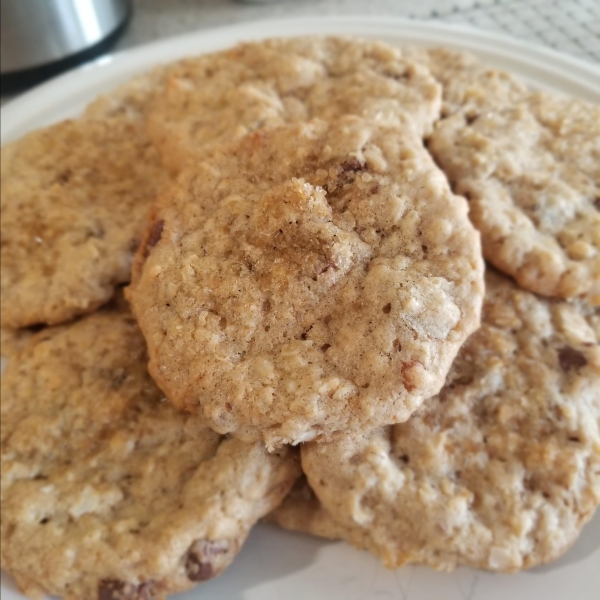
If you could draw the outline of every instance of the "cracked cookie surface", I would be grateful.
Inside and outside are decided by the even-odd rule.
[[[355,117],[345,117],[330,125],[320,121],[255,132],[234,143],[211,150],[162,195],[154,207],[145,240],[137,253],[129,295],[149,346],[151,374],[175,405],[200,415],[214,430],[248,440],[264,439],[270,447],[328,436],[338,430],[406,420],[424,399],[438,392],[459,346],[478,325],[483,289],[483,272],[478,235],[468,220],[464,199],[452,195],[443,176],[411,129],[391,128]]]
[[[341,537],[381,558],[390,568],[413,562],[444,570],[463,565],[499,571],[513,571],[552,561],[569,548],[600,502],[600,346],[590,318],[565,301],[542,299],[517,287],[510,279],[489,271],[481,327],[461,348],[441,393],[428,401],[405,423],[351,436],[341,436],[333,443],[303,445],[302,462],[309,483],[324,506],[320,508],[312,496],[297,491],[274,518],[283,525],[330,537]],[[305,504],[315,509],[305,527],[300,523],[308,511]]]
[[[2,450],[1,565],[13,576],[24,593],[35,599],[47,594],[68,599],[129,600],[161,599],[219,574],[234,558],[254,523],[279,503],[299,474],[299,464],[289,449],[269,455],[262,445],[226,439],[199,424],[197,419],[173,409],[148,375],[145,343],[132,315],[124,310],[104,309],[74,323],[46,329],[35,336],[26,347],[12,357],[2,378],[1,431]]]

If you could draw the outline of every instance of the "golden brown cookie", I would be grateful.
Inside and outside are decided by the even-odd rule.
[[[469,52],[441,47],[424,48],[407,46],[402,48],[402,56],[426,67],[442,87],[442,117],[446,117],[466,107],[473,109],[478,107],[484,109],[494,106],[504,106],[515,104],[529,92],[527,86],[517,78],[508,72],[490,67]]]
[[[600,341],[578,308],[563,301],[545,300],[518,288],[509,278],[489,272],[481,328],[469,338],[458,354],[444,388],[405,423],[359,434],[341,435],[332,443],[303,445],[302,454],[303,469],[323,508],[309,495],[292,497],[275,517],[282,525],[330,537],[341,537],[381,558],[387,566],[396,567],[411,562],[446,570],[462,565],[498,571],[513,571],[552,561],[569,548],[600,502]]]
[[[159,600],[219,574],[234,558],[254,523],[279,503],[299,474],[299,464],[287,449],[269,455],[263,446],[224,438],[201,425],[196,418],[177,411],[167,401],[146,372],[146,347],[132,315],[123,310],[102,310],[71,324],[43,330],[10,362],[2,378],[1,431],[2,453],[1,562],[25,594],[36,599],[46,594],[73,600]]]
[[[156,153],[145,137],[142,121],[121,117],[100,120],[77,120],[65,121],[34,132],[2,148],[1,171],[2,240],[1,255],[1,315],[3,326],[15,328],[41,323],[59,323],[90,312],[110,299],[116,285],[129,280],[132,256],[138,244],[147,212],[158,191],[167,179]]]
[[[400,115],[408,115],[419,134],[429,133],[440,109],[440,87],[424,67],[404,58],[399,49],[382,43],[351,38],[323,37],[300,37],[289,39],[275,39],[242,44],[224,51],[180,61],[166,67],[165,84],[161,93],[156,94],[148,109],[148,132],[170,171],[179,172],[189,157],[202,152],[205,145],[217,141],[229,141],[257,129],[289,123],[306,121],[315,117],[330,120],[346,114],[358,115],[378,122],[397,123]]]
[[[470,217],[482,234],[484,256],[497,267],[515,278],[522,287],[543,295],[566,298],[581,297],[595,307],[600,303],[600,105],[552,94],[531,91],[510,74],[488,67],[467,53],[443,49],[405,48],[403,54],[425,65],[443,86],[443,119],[437,123],[428,147],[458,193],[466,196],[470,202]]]
[[[146,238],[137,254],[129,296],[149,346],[151,374],[175,405],[201,416],[204,422],[221,433],[229,432],[242,440],[264,439],[270,447],[331,436],[332,432],[406,420],[424,399],[438,392],[459,346],[478,325],[483,289],[483,270],[478,235],[469,222],[464,200],[451,194],[447,182],[411,129],[393,128],[355,117],[345,117],[331,124],[318,121],[256,132],[234,143],[211,150],[164,193],[154,207]]]
[[[85,118],[102,120],[115,117],[125,117],[135,120],[145,121],[148,108],[157,93],[163,89],[166,76],[166,66],[160,66],[141,74],[118,86],[114,89],[98,97],[86,107],[84,114]]]

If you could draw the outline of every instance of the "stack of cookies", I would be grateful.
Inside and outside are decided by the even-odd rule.
[[[2,378],[2,565],[32,599],[51,594],[71,600],[148,600],[185,590],[220,573],[231,563],[254,524],[265,516],[284,527],[349,542],[380,557],[389,568],[413,562],[445,570],[461,565],[511,572],[555,559],[572,544],[600,501],[600,106],[532,91],[510,75],[488,68],[470,55],[444,49],[394,48],[378,42],[335,38],[299,38],[254,43],[156,68],[92,103],[82,117],[36,131],[2,149],[2,351],[10,359]]]

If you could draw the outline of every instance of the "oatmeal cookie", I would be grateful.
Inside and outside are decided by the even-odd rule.
[[[141,74],[110,91],[98,97],[86,107],[84,114],[85,118],[102,120],[107,118],[120,117],[144,121],[149,106],[158,92],[163,89],[165,83],[167,68],[163,65]]]
[[[506,106],[516,103],[528,93],[528,87],[512,74],[485,64],[472,54],[459,50],[438,47],[430,48],[406,46],[402,48],[402,56],[426,67],[434,78],[442,85],[442,117],[446,117],[468,106],[472,109],[496,106]]]
[[[391,568],[414,562],[445,570],[464,565],[498,571],[515,571],[551,561],[569,548],[600,502],[600,344],[592,328],[575,306],[564,301],[543,299],[519,288],[507,277],[491,272],[486,276],[486,291],[481,328],[461,347],[442,392],[428,401],[405,423],[355,435],[341,435],[332,443],[305,445],[302,450],[303,470],[325,509],[307,525],[312,532],[328,531],[376,554]],[[298,527],[298,499],[279,520],[284,526]],[[334,515],[338,526],[326,526],[328,515]]]
[[[269,455],[261,444],[248,444],[223,437],[200,425],[197,418],[175,411],[148,375],[145,343],[130,312],[113,309],[97,312],[72,324],[53,327],[40,332],[7,368],[2,378],[1,431],[1,562],[25,594],[36,599],[45,594],[71,599],[134,600],[161,599],[219,574],[233,559],[254,523],[280,502],[299,474],[299,466],[289,449]]]
[[[478,325],[483,291],[483,270],[478,235],[469,222],[465,200],[452,195],[446,181],[414,132],[347,116],[331,124],[318,121],[255,132],[230,145],[212,148],[163,195],[154,207],[145,239],[136,256],[129,296],[149,346],[151,374],[176,406],[202,416],[205,423],[221,433],[230,433],[246,441],[264,439],[270,447],[328,436],[335,431],[405,421],[425,398],[438,392],[458,348]]]
[[[440,109],[440,88],[425,67],[403,58],[400,49],[378,42],[330,37],[301,37],[292,39],[276,39],[242,44],[227,50],[177,62],[167,68],[165,85],[162,92],[158,93],[148,109],[148,132],[170,171],[179,172],[189,156],[196,156],[207,143],[232,140],[258,128],[304,121],[316,117],[329,120],[351,113],[381,122],[397,122],[399,115],[407,115],[420,134],[429,133]]]
[[[593,306],[600,306],[600,105],[538,92],[530,92],[517,103],[497,103],[492,96],[489,104],[466,105],[451,116],[438,122],[429,142],[429,149],[450,180],[456,193],[464,195],[469,199],[471,220],[481,232],[485,257],[502,271],[514,277],[522,287],[542,295],[566,298],[580,297]]]
[[[146,139],[142,121],[116,117],[102,120],[77,120],[65,121],[34,132],[2,148],[1,165],[1,262],[1,319],[4,327],[15,328],[41,323],[56,324],[90,312],[111,298],[116,284],[129,281],[131,260],[142,234],[147,212],[159,189],[167,180],[156,152]]]
[[[0,330],[0,354],[3,359],[8,359],[27,345],[34,333],[34,331],[30,329],[10,329],[3,327]]]

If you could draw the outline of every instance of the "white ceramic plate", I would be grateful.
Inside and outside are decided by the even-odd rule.
[[[333,543],[283,531],[267,524],[256,527],[234,564],[219,578],[199,586],[193,591],[177,596],[178,600],[204,600],[218,598],[228,600],[368,600],[391,598],[405,600],[597,600],[600,596],[600,512],[587,527],[573,548],[559,562],[516,575],[498,575],[461,568],[451,574],[438,573],[422,567],[409,567],[394,571],[387,570],[367,553],[357,551],[343,543]],[[537,47],[486,32],[441,24],[389,18],[354,18],[319,18],[249,23],[231,27],[199,32],[154,43],[102,59],[93,64],[66,74],[41,86],[9,103],[1,111],[2,143],[20,136],[30,130],[79,113],[85,104],[101,93],[151,66],[187,55],[220,49],[243,40],[310,34],[343,34],[374,38],[397,44],[443,45],[470,50],[492,65],[512,71],[536,87],[557,90],[600,103],[600,67],[541,47]],[[2,572],[1,595],[4,600],[23,600],[8,576]]]

